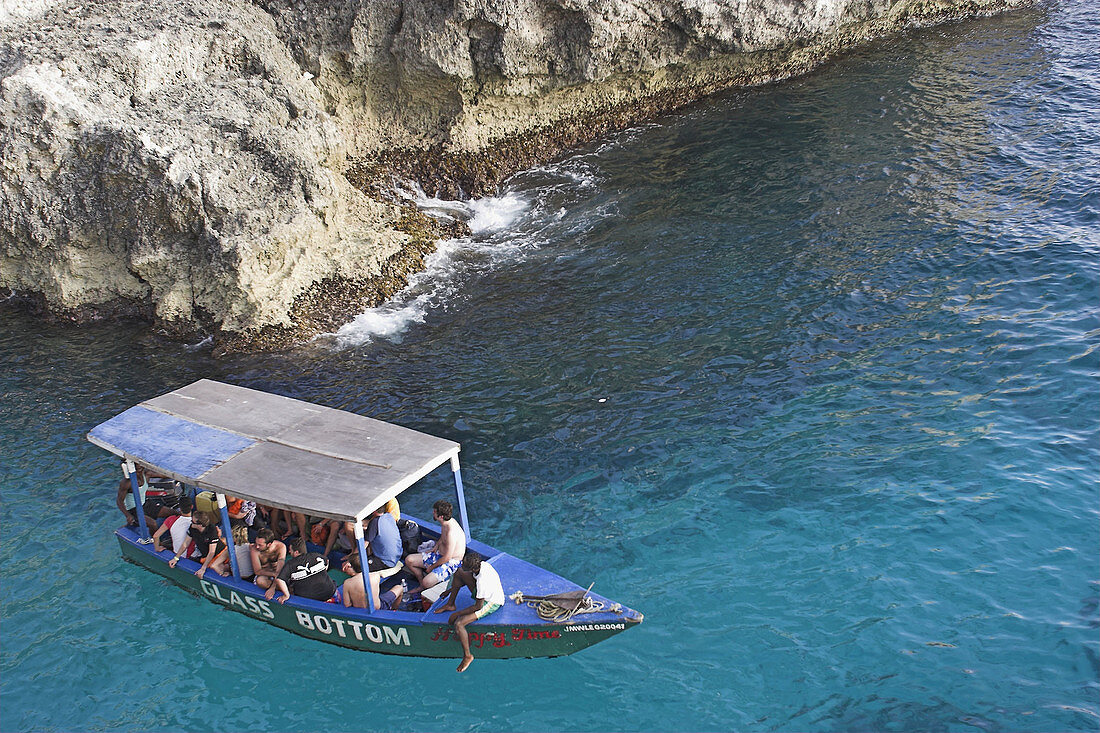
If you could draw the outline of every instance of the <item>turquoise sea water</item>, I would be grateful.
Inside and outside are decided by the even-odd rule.
[[[792,83],[724,96],[516,178],[498,198],[466,206],[476,236],[444,246],[432,269],[401,296],[333,336],[286,353],[212,360],[205,346],[184,348],[140,325],[46,326],[18,313],[0,310],[0,571],[0,727],[4,730],[720,730],[1079,731],[1100,729],[1100,317],[1100,67],[1094,47],[1100,24],[1084,1],[927,30],[861,51]],[[204,376],[361,412],[460,441],[474,535],[646,613],[644,625],[566,659],[478,662],[462,676],[450,661],[389,658],[315,643],[217,607],[119,560],[114,461],[83,439],[87,429],[130,405]],[[422,516],[448,484],[442,475],[402,497],[405,510]],[[455,213],[458,203],[421,201]]]

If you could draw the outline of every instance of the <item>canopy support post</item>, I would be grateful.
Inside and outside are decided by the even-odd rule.
[[[470,538],[470,535],[463,486],[459,461],[457,452],[450,459],[452,471],[454,475],[457,502],[459,510],[460,523],[465,533],[468,542]]]
[[[369,578],[370,571],[369,566],[369,560],[364,539],[364,532],[361,520],[356,520],[354,524],[354,534],[361,564],[365,595],[367,606],[366,610],[369,615],[375,613],[375,606],[372,592],[370,587]]]
[[[130,479],[133,499],[134,497],[135,514],[139,527],[139,534],[141,539],[150,539],[150,534],[145,517],[143,497],[141,493],[138,481],[136,467],[132,459],[127,458],[123,465],[123,471],[125,476]]]
[[[237,581],[241,579],[232,533],[225,495],[221,493],[216,493],[217,503],[220,511],[222,527],[233,576]]]

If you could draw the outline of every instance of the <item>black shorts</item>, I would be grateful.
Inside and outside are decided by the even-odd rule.
[[[368,559],[369,572],[376,572],[390,569],[394,566],[386,564],[376,557],[370,556]]]
[[[143,506],[144,513],[149,517],[157,518],[162,508],[171,508],[170,505],[163,501],[160,497],[147,499]],[[131,508],[126,511],[135,521],[137,518],[135,510]]]

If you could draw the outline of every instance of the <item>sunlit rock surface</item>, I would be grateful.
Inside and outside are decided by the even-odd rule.
[[[227,348],[270,347],[329,329],[399,288],[439,234],[426,219],[384,196],[391,175],[416,178],[429,190],[452,196],[485,192],[503,176],[580,142],[732,86],[760,83],[805,72],[841,50],[906,27],[1006,9],[1016,0],[791,0],[628,2],[622,0],[322,1],[105,0],[98,2],[5,0],[0,18],[0,287],[54,314],[79,319],[118,314],[139,314],[178,332],[209,331]]]

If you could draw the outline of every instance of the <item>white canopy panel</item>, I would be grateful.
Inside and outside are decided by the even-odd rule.
[[[458,454],[460,444],[378,420],[285,397],[205,379],[143,403],[92,429],[89,440],[119,455],[131,458],[194,485],[278,508],[351,521],[361,519]]]

